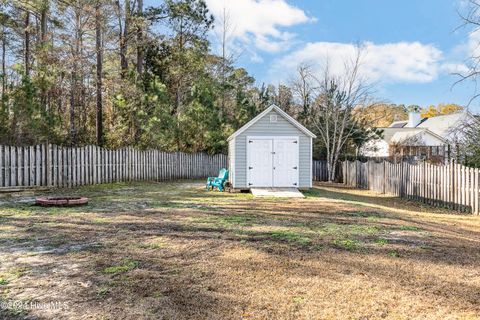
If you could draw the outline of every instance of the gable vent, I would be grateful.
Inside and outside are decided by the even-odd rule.
[[[272,123],[276,123],[277,121],[277,115],[270,115],[270,122]]]

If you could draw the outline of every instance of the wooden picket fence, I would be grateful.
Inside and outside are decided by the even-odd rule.
[[[387,161],[379,162],[369,161],[364,163],[357,161],[346,161],[342,163],[343,181],[347,186],[366,189],[381,193],[419,201],[434,206],[445,207],[456,211],[480,214],[479,201],[479,169],[467,167],[453,162],[446,165],[435,165],[427,163],[411,164],[404,162],[395,164]]]
[[[325,161],[317,160],[313,160],[312,163],[312,177],[313,181],[328,181],[328,177],[327,162]]]
[[[212,155],[201,153],[194,154],[180,153],[169,153],[156,150],[139,150],[132,148],[126,148],[115,150],[109,150],[95,146],[76,147],[70,148],[44,144],[35,146],[20,147],[12,146],[0,146],[0,188],[29,187],[69,187],[125,181],[138,181],[147,180],[158,181],[182,179],[197,179],[209,176],[216,176],[220,168],[227,167],[227,156],[222,154]]]

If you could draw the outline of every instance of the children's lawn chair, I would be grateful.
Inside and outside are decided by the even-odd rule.
[[[229,173],[227,169],[224,168],[220,170],[218,177],[209,177],[207,181],[206,188],[208,190],[212,190],[216,187],[219,191],[223,192],[225,188],[225,183],[226,183],[228,179]]]

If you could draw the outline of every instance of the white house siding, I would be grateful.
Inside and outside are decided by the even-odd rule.
[[[382,140],[373,140],[368,142],[362,147],[361,154],[368,157],[387,157],[390,155],[389,150],[389,144],[385,140],[381,139]],[[431,134],[427,132],[421,132],[414,136],[412,135],[410,136],[415,137],[416,141],[412,146],[441,146],[446,145],[444,141]],[[393,141],[396,139],[392,139],[391,143],[402,143],[399,141]]]
[[[441,146],[445,144],[445,142],[436,137],[431,135],[432,134],[425,133],[421,133],[420,135],[420,139],[421,143],[418,145],[433,146]]]
[[[388,143],[384,140],[373,140],[369,141],[362,147],[361,154],[367,157],[385,157],[389,156],[389,147]]]
[[[231,141],[235,141],[235,157],[234,161],[235,165],[235,182],[234,187],[240,189],[247,189],[247,146],[247,136],[299,136],[299,188],[309,188],[311,185],[311,166],[312,162],[311,145],[311,138],[297,128],[279,114],[273,110],[260,119],[245,131]],[[270,115],[277,115],[277,122],[270,123]]]

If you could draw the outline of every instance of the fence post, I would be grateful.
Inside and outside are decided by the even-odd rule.
[[[359,173],[358,166],[359,162],[357,159],[355,162],[355,186],[353,187],[358,188],[359,184]]]
[[[479,169],[477,168],[475,168],[474,185],[474,208],[473,213],[477,215],[479,214],[479,187],[478,189],[479,183]]]
[[[400,167],[399,180],[400,178],[399,189],[400,189],[399,191],[400,197],[404,197],[404,165],[405,163],[403,157],[403,152],[402,154],[402,158],[400,163]]]
[[[51,161],[51,157],[50,144],[46,143],[44,144],[44,148],[45,154],[44,152],[45,166],[45,171],[46,179],[44,179],[46,186],[51,186],[51,182],[52,178],[51,176],[52,170],[51,165],[52,165]]]
[[[383,180],[382,178],[383,186],[383,194],[386,194],[386,160],[383,160]]]

